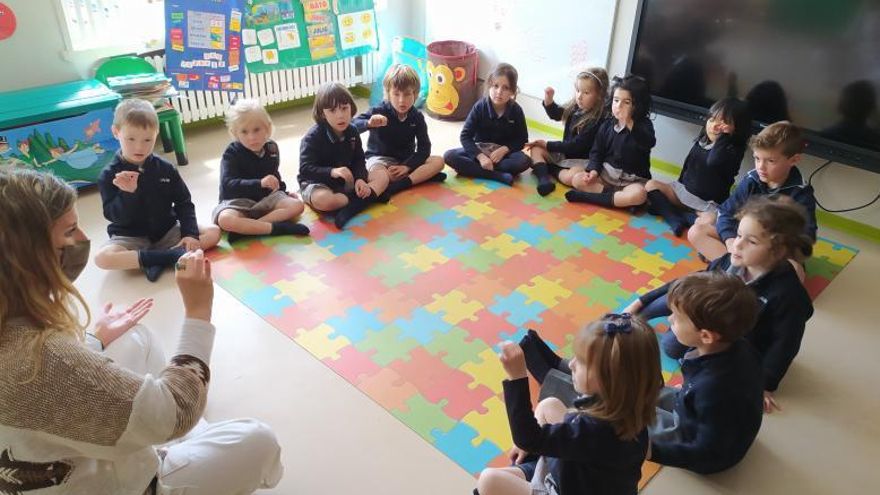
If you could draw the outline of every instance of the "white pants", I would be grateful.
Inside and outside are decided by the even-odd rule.
[[[272,488],[279,482],[284,471],[280,461],[280,447],[274,434],[268,426],[258,420],[246,418],[210,423],[203,419],[184,437],[157,448],[161,458],[158,476],[158,493],[162,495],[238,495],[249,494],[259,488]],[[109,345],[103,353],[117,363],[137,373],[158,375],[167,364],[162,350],[152,333],[144,325],[137,325]]]

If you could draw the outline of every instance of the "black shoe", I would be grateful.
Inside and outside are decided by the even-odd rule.
[[[162,265],[154,265],[152,266],[144,267],[143,270],[146,277],[148,281],[152,282],[156,282],[160,277],[164,271],[166,267]]]

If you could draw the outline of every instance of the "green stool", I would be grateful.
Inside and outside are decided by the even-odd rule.
[[[160,134],[164,152],[174,151],[178,166],[188,165],[188,163],[180,113],[172,107],[158,111]],[[153,74],[158,72],[155,67],[145,60],[139,57],[130,55],[123,55],[110,58],[101,64],[96,70],[95,78],[106,85],[110,77],[144,74]]]

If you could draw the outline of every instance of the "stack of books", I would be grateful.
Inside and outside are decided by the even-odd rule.
[[[169,105],[168,98],[176,97],[179,93],[171,84],[170,78],[161,73],[141,73],[107,78],[107,85],[114,91],[124,98],[138,98],[150,101],[158,108],[162,108]]]

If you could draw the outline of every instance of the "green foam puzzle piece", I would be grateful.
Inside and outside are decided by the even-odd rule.
[[[438,335],[430,342],[425,347],[428,352],[434,355],[445,353],[441,358],[444,363],[451,368],[457,369],[464,364],[468,362],[474,362],[479,360],[479,354],[489,346],[480,339],[475,339],[468,341],[470,334],[465,330],[458,327],[455,327],[447,333]]]
[[[589,298],[591,305],[596,304],[600,304],[609,308],[615,308],[633,296],[631,293],[621,288],[619,281],[611,282],[606,281],[599,277],[591,277],[587,285],[576,288],[577,292]]]
[[[465,266],[473,269],[481,273],[486,273],[494,266],[501,265],[505,260],[492,252],[484,249],[479,246],[476,246],[469,251],[458,256],[458,260]]]
[[[406,400],[408,410],[404,411],[395,410],[391,411],[393,415],[403,422],[424,439],[433,444],[435,439],[431,434],[432,430],[440,430],[446,432],[450,430],[455,426],[457,422],[446,415],[443,410],[447,403],[445,399],[435,404],[428,401],[426,398],[419,393]]]
[[[386,366],[395,360],[408,358],[410,350],[420,346],[419,342],[411,338],[401,338],[402,331],[398,326],[391,325],[379,331],[366,330],[366,337],[355,344],[355,348],[360,351],[366,353],[372,350],[376,351],[372,358],[373,362],[380,366]]]
[[[561,261],[572,257],[579,253],[583,247],[583,246],[570,242],[563,237],[555,234],[554,236],[541,240],[535,247],[539,250],[550,254]]]
[[[622,243],[615,237],[607,235],[591,243],[586,249],[598,254],[604,252],[608,258],[617,261],[621,261],[639,248],[632,244],[626,243]]]

